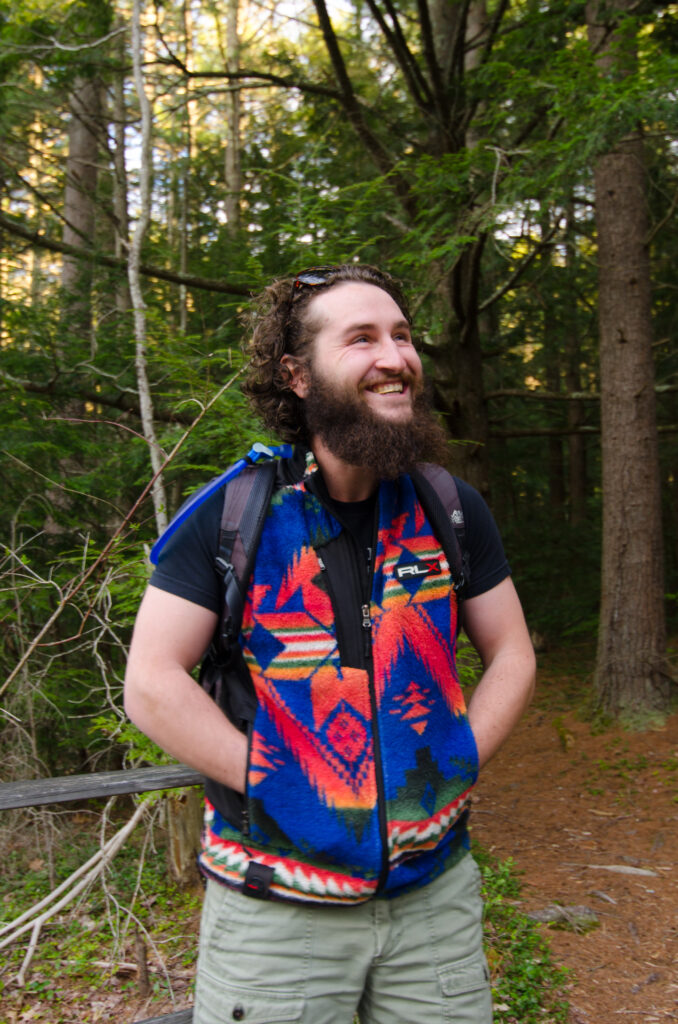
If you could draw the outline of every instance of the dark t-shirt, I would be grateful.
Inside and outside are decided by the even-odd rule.
[[[160,554],[158,564],[149,581],[153,586],[202,606],[218,614],[221,610],[221,578],[215,568],[224,492],[223,487],[216,491],[192,513],[169,539]],[[486,503],[478,492],[459,478],[455,478],[464,515],[466,536],[470,565],[470,581],[465,592],[466,599],[475,597],[491,589],[509,575],[510,571],[497,527]],[[353,532],[358,530],[357,543],[362,548],[372,499],[367,502],[349,503],[328,502],[330,511]]]

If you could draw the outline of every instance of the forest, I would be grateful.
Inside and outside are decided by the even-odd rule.
[[[149,549],[188,494],[261,441],[268,441],[239,390],[248,299],[271,280],[314,265],[358,261],[376,264],[403,281],[455,471],[488,497],[537,646],[563,651],[585,639],[594,651],[591,700],[602,715],[639,724],[674,707],[678,612],[678,310],[672,264],[678,256],[678,5],[639,0],[205,0],[16,0],[0,4],[0,415],[2,779],[38,778],[162,761],[162,755],[124,719],[121,691],[130,628],[149,573]]]

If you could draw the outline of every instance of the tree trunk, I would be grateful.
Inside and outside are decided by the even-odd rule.
[[[652,343],[650,261],[646,240],[648,236],[647,189],[642,135],[636,132],[597,160],[594,171],[598,252],[603,527],[601,601],[595,684],[598,701],[603,709],[616,717],[668,710],[670,687],[666,656],[660,476]],[[588,6],[590,42],[596,47],[603,72],[623,76],[633,64],[636,43],[632,37],[611,34],[597,22],[598,4]]]
[[[583,402],[568,402],[568,427],[570,431],[568,442],[568,467],[569,522],[571,526],[578,526],[585,522],[587,517],[587,476],[586,439],[579,431],[585,420],[585,411]],[[565,379],[566,391],[571,394],[580,393],[582,389],[581,370],[581,340],[577,312],[577,306],[574,302],[568,317],[568,329],[565,341]],[[568,212],[568,223],[566,249],[566,261],[569,279],[574,282],[576,275],[577,250],[573,242],[575,227],[574,203],[570,202]]]
[[[124,71],[115,74],[113,85],[113,126],[114,142],[113,165],[113,205],[115,221],[115,256],[119,258],[127,256],[129,245],[129,230],[128,195],[126,161],[125,132],[127,117],[125,98],[125,86]],[[122,274],[116,281],[115,302],[118,313],[123,314],[129,312],[131,305],[128,280]],[[121,33],[117,42],[117,54],[121,69],[125,66],[125,37]]]
[[[578,432],[584,422],[584,405],[580,402],[569,402],[568,407],[568,427],[570,431],[568,442],[568,470],[569,516],[570,525],[578,526],[587,520],[587,476],[586,439],[584,434]],[[576,360],[571,358],[566,373],[566,388],[569,393],[578,393],[581,389],[581,378],[578,362],[579,347],[578,337],[573,336],[568,344],[568,356],[576,355]]]
[[[442,378],[454,381],[454,392],[451,397],[443,388],[436,388],[437,405],[443,413],[446,426],[453,440],[459,443],[455,446],[453,460],[454,471],[485,495],[489,493],[487,446],[489,435],[489,426],[483,376],[483,365],[478,314],[478,276],[483,244],[482,239],[463,252],[448,279],[448,298],[452,312],[446,343],[441,348]]]
[[[98,174],[98,136],[101,114],[101,89],[98,80],[90,78],[78,78],[70,97],[70,117],[64,210],[63,243],[70,245],[93,247],[95,223],[95,197]],[[65,312],[67,328],[87,337],[91,330],[91,303],[92,265],[90,260],[81,260],[72,256],[63,256],[61,283],[68,296]]]
[[[240,148],[240,130],[241,104],[239,88],[235,82],[233,86],[226,94],[226,123],[227,133],[225,157],[225,180],[227,191],[225,206],[228,232],[231,237],[236,237],[240,227],[240,196],[242,184]],[[239,71],[240,43],[238,27],[238,0],[228,0],[227,9],[226,43],[227,49],[227,66],[229,73],[235,74]]]
[[[203,815],[202,810],[202,797],[199,791],[190,787],[177,796],[167,796],[166,801],[168,836],[168,855],[170,875],[182,889],[198,884],[200,877],[197,865],[197,855],[200,849],[200,839]]]

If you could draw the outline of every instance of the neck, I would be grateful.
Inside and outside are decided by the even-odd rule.
[[[337,501],[353,502],[368,499],[378,486],[378,479],[375,473],[370,470],[344,462],[329,451],[320,438],[314,437],[311,447],[322,473],[330,497]]]

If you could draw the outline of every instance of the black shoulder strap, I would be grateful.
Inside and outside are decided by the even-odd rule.
[[[461,596],[470,579],[470,562],[466,540],[464,516],[455,480],[449,472],[439,465],[422,462],[412,474],[416,489],[447,558],[454,582],[454,589]]]
[[[246,593],[262,531],[274,487],[277,465],[275,459],[246,467],[227,484],[223,506],[216,566],[224,582],[224,601],[219,639],[220,655],[226,658],[240,631]]]

